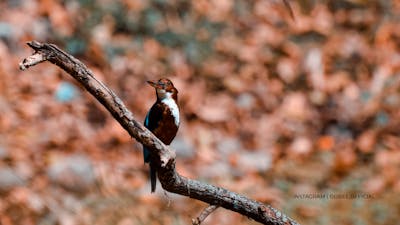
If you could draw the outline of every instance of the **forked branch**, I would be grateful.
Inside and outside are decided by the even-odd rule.
[[[41,43],[34,41],[26,43],[35,51],[32,55],[23,60],[20,64],[20,69],[25,70],[44,61],[48,61],[58,66],[64,70],[74,78],[104,106],[129,134],[139,142],[148,147],[154,154],[159,156],[157,163],[158,177],[163,188],[168,191],[190,197],[207,203],[211,205],[218,206],[237,212],[263,224],[276,225],[290,224],[294,225],[298,223],[272,207],[261,203],[225,189],[208,184],[195,180],[189,179],[178,174],[175,169],[175,152],[165,145],[140,123],[136,121],[131,112],[125,106],[119,97],[110,89],[100,81],[96,79],[91,71],[81,62],[72,56],[66,53],[53,44]]]

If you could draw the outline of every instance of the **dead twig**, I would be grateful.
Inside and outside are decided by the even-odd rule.
[[[215,205],[210,205],[204,209],[197,218],[193,219],[192,220],[192,224],[195,225],[200,225],[210,214],[216,210],[219,206]]]

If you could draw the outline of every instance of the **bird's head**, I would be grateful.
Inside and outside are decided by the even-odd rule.
[[[169,79],[165,78],[162,78],[157,81],[155,80],[151,81],[147,81],[147,83],[156,89],[157,98],[161,100],[168,98],[175,98],[173,99],[177,100],[177,95],[178,91],[177,90]]]

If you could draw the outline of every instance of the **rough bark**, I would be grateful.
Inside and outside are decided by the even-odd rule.
[[[298,223],[274,208],[223,188],[215,186],[195,180],[184,177],[178,174],[175,169],[175,155],[174,151],[165,145],[140,123],[135,119],[130,111],[125,106],[121,100],[116,94],[105,85],[94,77],[93,73],[81,62],[72,56],[66,53],[53,44],[41,43],[36,41],[32,41],[27,43],[35,52],[20,63],[20,69],[24,70],[41,62],[48,61],[58,66],[64,70],[74,78],[104,106],[129,134],[139,142],[146,146],[158,156],[157,167],[158,177],[163,188],[168,191],[190,197],[207,203],[211,205],[219,206],[239,213],[264,224],[277,224],[281,225],[286,224],[290,224],[294,225]]]

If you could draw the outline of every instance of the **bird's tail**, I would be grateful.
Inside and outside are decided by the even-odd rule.
[[[157,177],[156,170],[152,164],[152,162],[150,162],[150,173],[151,187],[151,191],[152,193],[155,192],[156,188],[156,179]]]
[[[156,168],[152,164],[151,159],[151,155],[149,150],[145,147],[143,147],[144,162],[147,163],[149,163],[150,169],[150,175],[151,187],[151,191],[152,193],[155,192],[156,188],[156,178],[157,180]]]

